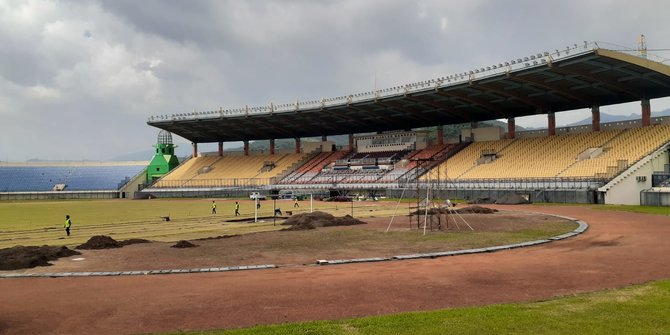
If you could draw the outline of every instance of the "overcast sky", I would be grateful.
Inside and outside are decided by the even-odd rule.
[[[158,130],[145,124],[148,116],[203,110],[283,103],[345,95],[442,76],[586,41],[603,41],[634,48],[640,33],[646,34],[648,49],[670,48],[669,4],[667,0],[649,1],[525,1],[410,1],[406,0],[292,1],[24,1],[4,0],[0,2],[0,160],[21,161],[29,159],[106,160],[123,154],[152,149]],[[600,112],[622,114],[639,113],[639,102],[624,107],[603,106]],[[564,124],[584,118],[588,112],[557,113],[557,123]],[[545,118],[517,118],[517,126],[545,126]],[[669,108],[670,102],[652,99],[652,112]],[[174,138],[179,145],[188,146],[184,139]],[[661,57],[670,58],[668,52],[657,52]]]

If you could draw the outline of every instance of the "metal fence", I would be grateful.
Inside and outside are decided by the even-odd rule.
[[[276,178],[230,178],[228,179],[195,179],[173,180],[162,180],[149,187],[153,189],[162,189],[169,188],[167,189],[184,188],[203,188],[207,189],[214,188],[238,188],[243,187],[243,188],[267,186],[276,182]]]
[[[473,201],[484,199],[493,202],[504,197],[511,195],[519,195],[527,199],[532,203],[575,203],[590,204],[603,203],[603,200],[598,191],[585,189],[562,189],[558,190],[536,189],[519,190],[503,189],[442,189],[440,190],[433,190],[432,195],[438,198],[447,199],[461,199]],[[419,197],[425,197],[426,191],[422,188],[405,190],[404,197],[408,198]],[[386,196],[398,198],[403,193],[403,189],[386,190]]]
[[[666,189],[653,189],[649,190],[644,190],[640,192],[640,205],[647,206],[670,206],[670,190]]]
[[[112,199],[125,197],[125,192],[113,191],[62,191],[30,192],[0,192],[0,200],[55,200],[78,199]]]

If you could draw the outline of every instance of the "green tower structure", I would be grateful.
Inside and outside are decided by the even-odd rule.
[[[170,132],[163,130],[158,133],[157,143],[155,146],[155,154],[147,169],[147,182],[151,183],[163,176],[179,165],[179,161],[174,152],[175,146],[172,141],[172,137]]]

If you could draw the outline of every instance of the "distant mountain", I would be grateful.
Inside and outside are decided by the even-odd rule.
[[[634,120],[640,118],[640,114],[620,115],[615,115],[604,113],[600,113],[600,122],[603,123],[622,121]],[[582,120],[570,124],[564,125],[568,127],[587,125],[591,125],[592,119],[589,117]],[[652,112],[651,115],[653,117],[670,116],[670,109],[658,112]]]

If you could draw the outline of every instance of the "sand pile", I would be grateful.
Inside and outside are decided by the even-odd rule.
[[[181,240],[176,243],[177,244],[170,246],[173,248],[189,248],[198,247],[198,245],[196,245],[185,240]]]
[[[343,226],[365,224],[365,222],[352,217],[349,215],[342,217],[334,217],[333,215],[326,213],[317,211],[312,213],[304,213],[295,215],[286,220],[282,225],[288,225],[291,226],[283,230],[301,230],[314,229],[318,227]]]
[[[11,248],[0,249],[0,270],[12,270],[30,268],[38,266],[47,266],[52,265],[48,262],[62,257],[67,257],[81,254],[77,251],[71,250],[64,246],[16,246]]]

